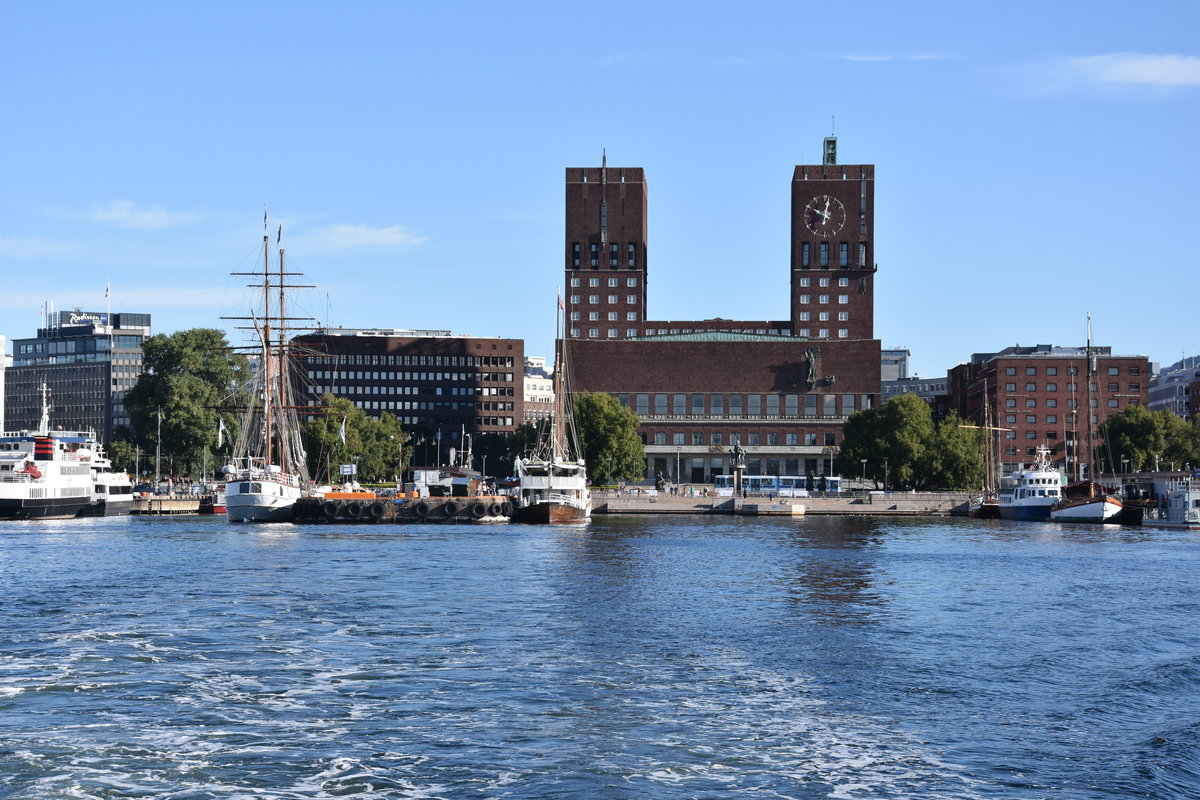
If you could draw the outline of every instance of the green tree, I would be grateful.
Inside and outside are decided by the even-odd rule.
[[[524,422],[515,429],[507,438],[507,451],[511,460],[519,459],[530,455],[540,440],[541,432],[533,422]],[[543,423],[548,427],[548,421]]]
[[[955,411],[951,411],[938,425],[932,444],[926,484],[945,489],[960,490],[978,489],[983,485],[985,478],[984,456],[986,444],[986,431],[977,427],[964,427],[963,422]]]
[[[1104,450],[1111,455],[1115,467],[1120,468],[1123,458],[1129,458],[1129,468],[1134,471],[1152,470],[1158,468],[1168,468],[1173,464],[1179,467],[1200,464],[1200,426],[1195,422],[1191,424],[1168,410],[1151,411],[1140,405],[1132,405],[1108,417],[1101,429],[1104,440]]]
[[[574,415],[577,424],[590,481],[594,484],[606,484],[621,481],[640,481],[645,470],[645,456],[643,444],[637,433],[639,418],[630,410],[622,407],[615,397],[606,393],[585,393],[576,394],[572,399]]]
[[[843,431],[843,441],[836,465],[843,475],[859,474],[863,459],[867,459],[867,473],[879,487],[886,481],[889,486],[906,485],[914,487],[974,488],[983,480],[983,434],[978,429],[964,428],[957,414],[953,413],[935,429],[928,404],[915,395],[905,394],[896,397],[879,407],[856,412],[848,418]]]
[[[410,464],[413,447],[397,418],[385,412],[379,418],[369,417],[349,399],[326,394],[321,399],[322,413],[303,426],[301,432],[308,461],[309,473],[320,482],[336,483],[340,481],[339,467],[343,464],[357,464],[357,480],[363,483],[389,482],[398,478],[402,461],[406,468]],[[342,437],[343,423],[345,434],[344,442]]]
[[[131,421],[132,443],[153,456],[157,442],[158,418],[161,412],[161,450],[165,463],[172,463],[176,474],[197,475],[206,452],[215,453],[218,433],[218,415],[224,419],[227,433],[237,429],[236,414],[223,410],[238,405],[237,388],[244,385],[249,373],[246,359],[230,350],[224,334],[221,330],[199,328],[148,337],[143,343],[143,371],[124,399]],[[214,454],[208,460],[211,466],[220,459]]]

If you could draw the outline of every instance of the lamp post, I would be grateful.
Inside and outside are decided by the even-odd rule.
[[[860,459],[862,467],[862,473],[860,481],[861,486],[865,488],[865,471],[867,463],[867,459],[865,458]]]
[[[675,482],[677,486],[681,481],[680,466],[681,448],[677,446],[676,451],[676,459]]]
[[[888,491],[888,459],[889,458],[885,457],[885,476],[883,488],[885,492]]]
[[[1122,464],[1122,470],[1123,474],[1128,474],[1128,470],[1129,458],[1126,456],[1122,456],[1121,460]]]

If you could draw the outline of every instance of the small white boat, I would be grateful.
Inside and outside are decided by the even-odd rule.
[[[1051,507],[1050,518],[1057,522],[1092,523],[1098,524],[1113,521],[1120,515],[1124,507],[1123,503],[1115,493],[1093,481],[1081,481],[1063,487],[1061,500]]]
[[[1043,444],[1036,449],[1036,460],[1030,469],[1017,470],[1001,480],[998,504],[1001,518],[1016,520],[1046,520],[1050,518],[1051,506],[1059,501],[1063,479],[1061,471],[1050,463],[1050,450]]]
[[[0,434],[0,519],[52,519],[73,518],[90,505],[93,491],[92,470],[88,461],[92,451],[86,444],[95,442],[94,433],[50,431],[48,389],[43,383],[41,419],[37,430]]]

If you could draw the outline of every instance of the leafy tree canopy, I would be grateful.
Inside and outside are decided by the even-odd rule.
[[[176,474],[197,475],[206,452],[215,452],[218,435],[218,416],[224,419],[227,433],[236,429],[236,415],[230,409],[237,404],[237,392],[250,374],[246,359],[230,350],[223,331],[199,328],[148,337],[143,343],[143,372],[123,400],[131,418],[131,441],[144,452],[153,452],[159,440],[163,457],[170,460]],[[209,466],[220,467],[216,455],[208,459]],[[161,441],[157,436],[161,412]]]
[[[641,481],[645,468],[644,446],[636,431],[640,421],[636,414],[620,405],[616,398],[606,393],[579,393],[572,398],[573,409],[590,481],[594,484],[604,484],[622,481]]]
[[[1102,427],[1106,450],[1111,456],[1115,466],[1121,466],[1123,458],[1129,458],[1129,470],[1136,471],[1177,468],[1200,465],[1200,421],[1190,423],[1168,410],[1151,411],[1140,405],[1132,405],[1109,416]]]
[[[397,418],[385,412],[377,418],[368,416],[349,399],[326,394],[321,399],[322,413],[303,426],[301,431],[308,462],[309,472],[318,482],[339,483],[342,479],[338,468],[343,464],[357,464],[357,479],[363,483],[393,482],[410,463],[413,448]],[[341,438],[344,423],[345,441]]]

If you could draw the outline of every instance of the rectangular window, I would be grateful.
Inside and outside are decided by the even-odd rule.
[[[1011,366],[1005,368],[1005,374],[1011,376],[1016,374],[1016,368]]]
[[[610,328],[608,331],[608,338],[619,338],[619,333],[618,329],[614,328]]]
[[[818,302],[822,304],[828,304],[830,295],[826,294],[820,294]]]
[[[570,312],[570,317],[571,321],[580,321],[580,312],[576,311]]]
[[[594,267],[598,266],[598,245],[594,243],[590,245],[590,266]]]
[[[838,304],[848,304],[849,300],[848,295],[844,294],[838,295]]]
[[[667,415],[667,394],[663,393],[655,393],[655,414],[660,416]]]
[[[570,280],[570,287],[580,287],[580,279],[577,277],[572,277]]]
[[[1037,415],[1026,415],[1025,422],[1028,423],[1036,424],[1037,420]]]
[[[607,283],[608,287],[612,288],[618,286],[618,278],[610,277]]]
[[[614,268],[618,266],[618,244],[610,244],[610,267],[614,267]]]
[[[678,416],[686,415],[686,394],[680,393],[675,393],[673,399],[673,413]]]
[[[768,433],[766,443],[769,446],[779,446],[779,433]]]
[[[839,266],[844,267],[849,267],[849,244],[844,242],[839,244]]]
[[[1119,391],[1119,386],[1116,382],[1111,382],[1107,384],[1107,392],[1115,392]]]
[[[1025,383],[1025,391],[1036,391],[1036,383]]]
[[[820,328],[818,332],[818,338],[829,338],[829,329]]]
[[[1119,408],[1119,402],[1116,398],[1108,400],[1108,408]]]
[[[627,337],[632,338],[637,337],[638,333],[636,328],[628,328],[626,335]]]
[[[1037,370],[1036,367],[1026,367],[1025,374],[1029,376],[1033,376],[1037,374]]]
[[[1108,374],[1114,376],[1119,374],[1119,367],[1108,367]]]
[[[592,311],[588,313],[588,317],[589,321],[599,321],[599,312]]]
[[[820,245],[820,258],[819,265],[823,267],[828,267],[830,255],[829,248],[829,243],[823,241]]]
[[[801,264],[804,267],[810,267],[810,244],[809,242],[802,243]]]
[[[747,412],[749,416],[761,416],[761,395],[757,394],[749,394],[747,397],[748,408]]]
[[[817,446],[817,433],[804,433],[804,442],[805,446]]]
[[[637,303],[637,296],[632,294],[627,296],[626,303],[633,305]]]
[[[599,338],[599,329],[595,328],[591,328],[589,331],[589,338]]]
[[[829,287],[830,283],[830,279],[827,277],[821,277],[818,282],[819,287]]]
[[[806,294],[802,294],[799,298],[800,304],[808,304],[810,301],[810,295]]]
[[[697,393],[692,395],[692,404],[691,413],[695,416],[703,416],[705,413],[705,395]]]
[[[1049,398],[1045,400],[1047,407],[1057,407],[1057,398]]]
[[[613,312],[608,312],[607,319],[610,321],[618,321],[618,312],[612,311]]]
[[[798,336],[802,338],[809,338],[810,334],[810,329],[806,328],[800,328],[798,332]]]

